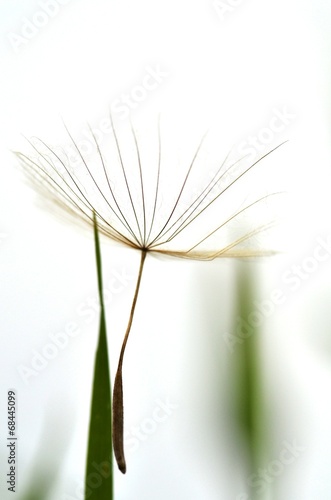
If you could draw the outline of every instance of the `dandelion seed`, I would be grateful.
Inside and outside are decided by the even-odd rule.
[[[145,261],[148,253],[195,260],[212,260],[218,258],[245,258],[273,254],[273,251],[261,250],[248,246],[255,236],[268,229],[272,224],[262,224],[226,243],[223,231],[232,223],[277,193],[260,197],[227,215],[218,217],[217,223],[206,229],[211,212],[227,194],[229,190],[250,172],[260,162],[280,145],[259,158],[253,163],[237,171],[238,161],[228,164],[228,157],[217,169],[213,176],[205,181],[199,191],[194,187],[195,196],[187,201],[191,180],[198,161],[204,138],[193,153],[185,174],[176,189],[172,205],[168,212],[159,210],[165,194],[160,187],[163,174],[160,122],[158,126],[158,152],[154,176],[154,184],[148,197],[146,189],[146,174],[144,170],[141,150],[136,132],[131,125],[131,155],[135,157],[135,171],[127,166],[124,149],[117,131],[110,116],[113,135],[113,146],[116,158],[107,159],[91,129],[91,134],[95,147],[97,158],[93,166],[89,165],[71,133],[66,129],[72,143],[80,159],[80,166],[72,166],[64,153],[60,155],[40,139],[28,140],[34,152],[32,157],[17,151],[17,156],[34,186],[51,201],[75,217],[91,225],[95,214],[99,231],[114,241],[141,252],[140,266],[128,323],[121,350],[113,390],[113,447],[119,469],[125,474],[126,468],[123,441],[124,432],[122,371],[125,351],[133,320]],[[183,238],[193,227],[194,233],[189,244],[183,247]],[[199,225],[200,218],[204,218],[203,224]],[[217,242],[217,236],[222,233],[221,239]]]

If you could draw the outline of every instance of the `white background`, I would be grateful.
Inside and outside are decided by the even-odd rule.
[[[18,399],[19,494],[31,482],[37,482],[46,470],[56,473],[56,464],[62,464],[49,499],[82,498],[76,491],[83,480],[91,378],[97,334],[97,315],[86,301],[97,297],[92,235],[62,221],[42,209],[42,203],[25,183],[10,151],[28,147],[20,135],[37,136],[57,145],[63,138],[62,116],[83,141],[86,121],[98,129],[112,105],[114,117],[124,126],[130,123],[113,107],[142,83],[149,68],[160,68],[163,80],[139,102],[134,100],[130,114],[137,127],[156,122],[159,111],[178,140],[195,147],[198,135],[210,128],[221,155],[234,145],[240,153],[250,136],[257,137],[278,112],[287,113],[288,123],[261,147],[261,154],[285,140],[290,139],[268,162],[259,182],[270,181],[266,189],[287,190],[286,204],[278,206],[284,218],[276,239],[276,248],[285,250],[279,256],[253,264],[261,302],[269,299],[276,288],[286,297],[263,322],[263,375],[267,390],[273,451],[270,461],[278,457],[284,441],[297,441],[305,451],[272,482],[276,486],[273,498],[307,500],[331,497],[329,470],[331,442],[330,421],[331,330],[330,303],[330,252],[323,261],[312,261],[319,239],[330,237],[330,72],[329,68],[331,7],[328,1],[276,1],[248,0],[234,2],[190,1],[86,1],[1,1],[1,120],[0,215],[1,287],[1,389],[0,492],[6,498],[5,472],[7,467],[5,442],[6,390],[16,388]],[[226,260],[215,263],[196,263],[150,258],[147,262],[135,321],[125,362],[126,427],[129,431],[150,418],[160,401],[170,400],[177,407],[128,457],[128,475],[115,474],[116,499],[240,499],[246,488],[239,450],[225,406],[226,397],[231,388],[231,354],[223,337],[230,323],[234,293],[234,263]],[[109,348],[113,375],[130,305],[139,255],[102,240],[106,285],[122,276],[120,292],[108,295]],[[18,367],[31,366],[33,356],[50,342],[49,335],[65,331],[73,321],[80,330],[38,373],[24,380]],[[306,269],[299,278],[297,266]]]

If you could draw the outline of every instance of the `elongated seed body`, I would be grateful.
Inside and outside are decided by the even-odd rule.
[[[120,471],[124,474],[126,471],[126,466],[124,450],[124,408],[123,393],[122,374],[123,360],[126,346],[131,328],[139,291],[143,268],[147,253],[147,249],[142,249],[140,265],[135,292],[132,305],[126,332],[123,341],[117,370],[114,383],[113,396],[113,444],[115,457]]]

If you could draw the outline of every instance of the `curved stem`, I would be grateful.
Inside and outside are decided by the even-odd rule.
[[[124,428],[123,403],[122,369],[125,350],[131,328],[139,291],[143,268],[147,253],[147,249],[143,249],[141,255],[140,266],[133,300],[129,319],[121,350],[116,374],[114,383],[113,396],[113,445],[115,456],[119,470],[124,474],[126,471],[126,465],[124,451],[124,435],[123,428]]]

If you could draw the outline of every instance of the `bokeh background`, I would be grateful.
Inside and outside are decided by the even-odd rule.
[[[81,0],[30,0],[11,2],[1,0],[1,44],[0,123],[1,151],[0,185],[1,319],[0,486],[1,498],[12,498],[6,487],[6,393],[12,387],[18,392],[18,468],[17,499],[45,479],[48,500],[82,499],[92,373],[98,326],[97,295],[92,234],[52,216],[25,182],[11,151],[28,149],[21,135],[40,137],[55,145],[68,143],[61,120],[65,121],[88,152],[87,120],[105,144],[110,135],[107,123],[109,106],[119,127],[129,127],[129,116],[137,127],[153,128],[159,113],[175,141],[172,147],[192,151],[207,128],[211,131],[213,148],[206,152],[206,164],[222,159],[229,150],[238,158],[246,153],[255,158],[284,141],[290,140],[265,160],[256,177],[246,183],[247,192],[284,190],[287,194],[278,204],[280,223],[267,242],[281,252],[277,256],[245,264],[227,260],[210,263],[197,263],[152,258],[148,260],[125,364],[127,475],[115,472],[115,500],[138,499],[242,500],[256,498],[313,500],[331,498],[331,443],[330,418],[331,346],[330,107],[330,3],[326,1],[201,0],[176,2]],[[238,339],[238,282],[243,269],[248,273],[254,295],[250,295],[252,313],[259,330],[258,382],[263,411],[259,426],[266,451],[258,470],[249,469],[249,447],[238,422],[237,394],[247,394],[239,354],[248,340]],[[113,377],[132,296],[140,256],[103,239],[103,248],[110,358]],[[47,359],[43,355],[54,338],[62,338],[65,345]],[[248,486],[253,473],[260,486]],[[161,407],[165,421],[154,421]],[[256,243],[262,247],[267,243],[262,236]]]

